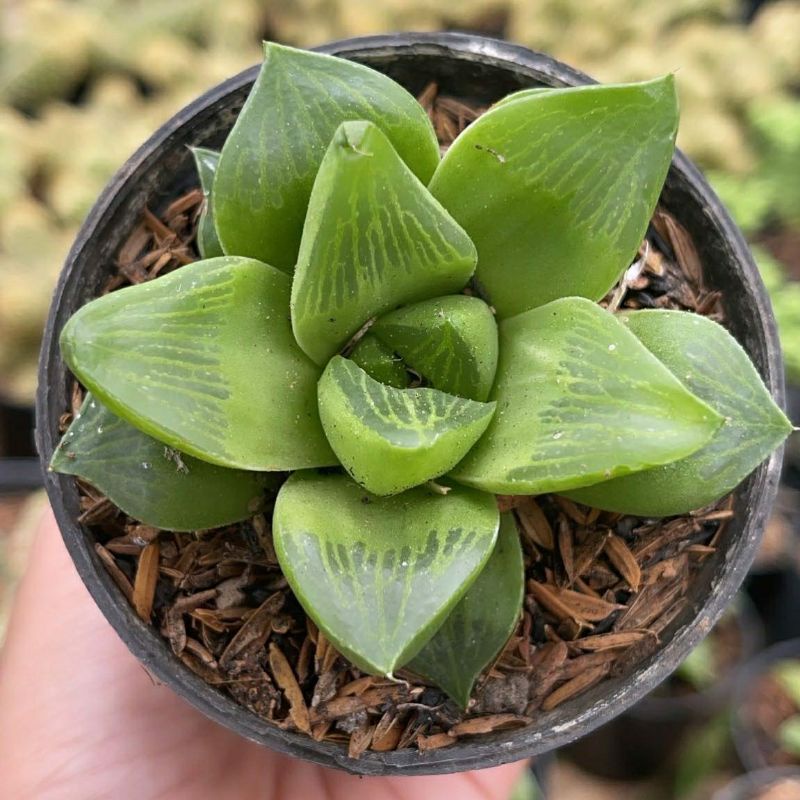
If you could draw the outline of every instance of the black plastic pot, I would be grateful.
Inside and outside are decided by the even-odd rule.
[[[760,770],[740,776],[729,784],[715,793],[711,800],[758,800],[760,793],[779,781],[791,779],[797,786],[796,793],[800,797],[800,769],[788,768],[773,768]]]
[[[764,737],[753,725],[749,715],[753,693],[761,678],[769,672],[777,662],[787,659],[800,659],[800,639],[793,639],[772,646],[750,662],[740,675],[734,692],[733,703],[733,712],[731,720],[732,737],[737,754],[746,771],[754,771],[771,767],[766,754]]]
[[[33,437],[33,429],[34,413],[31,407],[12,402],[0,395],[0,494],[20,492],[38,488],[42,481],[39,460],[35,456]]]
[[[565,748],[562,754],[593,774],[615,780],[638,780],[672,767],[687,733],[700,728],[728,706],[738,684],[739,676],[763,645],[764,633],[761,621],[754,607],[740,596],[736,602],[740,605],[733,619],[738,629],[741,645],[740,656],[727,672],[707,690],[682,694],[653,692],[627,711],[604,726]]]
[[[720,543],[720,550],[694,583],[688,611],[664,634],[664,647],[626,676],[609,681],[537,718],[527,729],[466,741],[424,754],[413,751],[367,754],[352,762],[341,747],[275,728],[200,680],[174,658],[158,632],[138,619],[96,558],[90,532],[77,524],[78,496],[72,479],[49,474],[45,482],[64,538],[80,574],[105,615],[135,655],[157,677],[214,720],[248,738],[297,757],[363,774],[431,774],[487,767],[548,751],[583,735],[625,710],[660,683],[712,627],[741,583],[752,560],[776,490],[781,454],[776,452],[737,492],[736,517]],[[37,441],[42,460],[47,463],[58,440],[57,418],[68,405],[69,377],[58,352],[58,335],[69,316],[98,292],[121,245],[139,219],[145,203],[155,209],[197,182],[187,145],[221,146],[257,73],[254,67],[211,90],[166,123],[122,168],[102,194],[80,232],[57,286],[44,338],[37,403]],[[587,76],[542,54],[500,41],[458,34],[412,34],[362,38],[326,45],[323,51],[365,63],[388,74],[415,93],[434,79],[445,93],[485,104],[517,89],[538,85],[564,86],[592,82]],[[768,297],[741,234],[696,168],[681,153],[676,154],[661,201],[693,237],[706,271],[707,283],[722,292],[731,330],[749,353],[779,403],[783,401],[782,360]]]

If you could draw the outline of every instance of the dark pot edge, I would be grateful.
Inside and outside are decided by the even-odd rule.
[[[756,770],[739,776],[714,794],[711,800],[754,800],[753,792],[763,788],[780,779],[789,778],[795,778],[800,779],[800,768],[784,767],[773,767]]]
[[[422,755],[416,752],[368,753],[353,762],[341,748],[283,731],[266,723],[255,725],[255,717],[205,684],[176,661],[153,631],[121,604],[118,590],[74,532],[78,530],[61,502],[63,487],[59,477],[47,472],[45,485],[66,544],[81,577],[98,606],[126,644],[155,676],[170,683],[174,690],[209,717],[251,739],[279,751],[320,764],[366,775],[394,774],[415,775],[443,773],[489,767],[556,749],[611,719],[643,697],[677,667],[684,655],[710,631],[741,584],[752,560],[777,489],[781,458],[779,449],[753,478],[757,502],[750,510],[750,534],[732,548],[713,596],[703,611],[683,627],[634,680],[616,689],[602,702],[576,715],[571,721],[544,734],[526,735],[524,730],[497,741],[497,737],[458,744]],[[316,49],[345,56],[368,50],[390,54],[399,51],[437,53],[454,52],[466,60],[516,61],[518,65],[550,74],[561,83],[565,74],[577,82],[591,82],[582,72],[566,66],[555,68],[551,59],[520,46],[468,34],[415,34],[362,37],[331,43]],[[677,151],[672,168],[683,174],[711,221],[723,230],[761,304],[756,308],[767,346],[765,381],[781,406],[784,400],[782,363],[774,320],[762,281],[740,232],[692,163]],[[170,137],[190,116],[251,79],[258,67],[252,67],[213,88],[179,112],[142,145],[110,181],[87,218],[66,260],[71,264],[100,221],[115,206],[115,187],[150,158],[152,151]],[[54,387],[48,382],[49,354],[55,343],[55,314],[63,294],[67,274],[62,272],[55,290],[41,351],[36,408],[37,418],[36,445],[43,458],[49,458],[56,444],[46,425],[47,411],[53,400]]]
[[[739,600],[741,607],[736,616],[736,623],[741,633],[742,649],[740,658],[732,665],[727,673],[712,686],[703,691],[675,696],[648,695],[625,713],[641,721],[654,723],[684,719],[707,719],[724,706],[735,690],[740,675],[761,650],[765,642],[766,632],[756,609],[749,599],[740,595]]]
[[[733,712],[730,719],[731,735],[737,755],[742,764],[748,772],[775,768],[763,759],[745,713],[752,689],[760,677],[764,673],[776,662],[785,659],[800,659],[800,637],[776,643],[760,653],[747,664],[740,674],[734,689],[732,708]],[[800,772],[800,764],[796,769]]]

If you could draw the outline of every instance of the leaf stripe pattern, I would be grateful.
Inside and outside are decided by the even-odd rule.
[[[114,292],[85,305],[68,322],[61,335],[62,354],[75,374],[107,408],[154,438],[201,459],[224,466],[261,471],[271,471],[336,464],[336,460],[324,437],[316,406],[316,384],[320,371],[295,345],[288,318],[290,278],[274,268],[251,259],[224,257],[192,263],[156,280]]]
[[[476,678],[494,659],[509,639],[519,619],[523,596],[523,560],[518,531],[512,515],[508,513],[501,515],[500,529],[497,543],[489,560],[466,594],[450,613],[442,626],[408,666],[414,671],[433,681],[463,708],[467,707]]]
[[[677,103],[672,75],[655,81],[625,85],[592,86],[527,93],[496,105],[461,134],[442,160],[430,184],[431,191],[465,229],[477,246],[479,257],[476,279],[501,318],[510,317],[557,298],[575,294],[599,300],[611,287],[636,252],[654,208],[672,157],[678,118]]]
[[[445,392],[474,400],[485,401],[491,389],[496,369],[498,349],[497,327],[489,307],[480,299],[463,294],[429,300],[399,309],[380,318],[370,329],[370,333],[399,355],[408,366],[428,381],[433,387]]]
[[[292,292],[292,324],[299,345],[319,365],[338,352],[368,319],[401,305],[463,289],[473,272],[477,253],[469,239],[402,161],[383,132],[369,122],[349,122],[339,127],[320,167],[310,199]]]
[[[498,410],[483,439],[453,472],[455,479],[488,491],[512,494],[533,494],[571,489],[670,462],[691,454],[709,441],[723,420],[711,407],[690,393],[612,314],[583,298],[564,298],[500,323],[500,361],[493,396]]]
[[[256,257],[290,273],[294,269],[309,195],[320,163],[339,124],[347,120],[370,120],[379,124],[413,172],[423,181],[429,180],[439,160],[438,146],[430,121],[418,102],[397,83],[368,67],[330,56],[265,42],[265,59],[255,84],[224,147],[213,189],[217,230],[226,253]]]
[[[439,625],[478,574],[494,548],[499,521],[493,497],[463,488],[455,488],[445,498],[420,488],[391,498],[374,497],[345,476],[299,472],[290,477],[281,489],[276,503],[273,528],[276,551],[282,568],[299,602],[339,650],[361,669],[374,674],[388,674],[414,656]]]
[[[197,244],[201,257],[205,259],[222,256],[224,254],[216,232],[214,221],[213,202],[211,195],[213,183],[221,153],[200,147],[190,148],[194,158],[204,197],[203,205],[197,228]]]
[[[708,444],[687,458],[655,469],[605,482],[570,493],[573,499],[615,511],[648,516],[662,516],[687,512],[707,505],[732,490],[785,439],[792,429],[791,423],[776,405],[744,350],[720,325],[702,316],[676,311],[647,310],[623,314],[622,319],[647,348],[694,394],[705,401],[723,417],[723,424]]]
[[[127,514],[148,525],[168,530],[190,531],[226,525],[249,517],[262,506],[265,486],[272,478],[268,474],[226,469],[171,450],[114,415],[88,392],[82,407],[53,455],[50,468],[60,473],[80,476],[98,489]]]
[[[331,446],[345,468],[356,481],[378,495],[393,494],[444,474],[458,463],[484,432],[494,412],[494,404],[476,402],[431,389],[396,389],[377,382],[351,360],[336,356],[328,365],[319,384],[319,407],[322,424]]]

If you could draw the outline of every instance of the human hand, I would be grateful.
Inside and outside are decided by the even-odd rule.
[[[443,800],[505,800],[524,767],[523,763],[449,776],[403,778],[360,778],[285,757],[243,739],[205,718],[165,687],[154,683],[105,621],[82,584],[65,549],[51,513],[43,521],[31,555],[30,566],[17,595],[5,648],[0,655],[0,797],[4,800],[270,800]]]

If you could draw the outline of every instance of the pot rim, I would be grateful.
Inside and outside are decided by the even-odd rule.
[[[143,166],[158,160],[155,155],[191,118],[254,79],[258,64],[217,85],[168,120],[125,163],[106,186],[80,230],[55,289],[41,350],[36,407],[36,443],[45,471],[45,485],[67,548],[81,577],[99,608],[128,647],[151,673],[211,719],[271,749],[326,766],[366,775],[409,775],[440,774],[490,767],[550,751],[590,732],[636,703],[672,672],[695,645],[712,629],[742,582],[751,563],[777,489],[782,449],[777,450],[752,478],[754,502],[747,508],[748,523],[739,539],[733,541],[704,604],[653,657],[635,667],[632,675],[604,682],[605,693],[587,704],[585,697],[576,698],[577,708],[568,722],[492,735],[424,753],[409,750],[380,753],[368,751],[357,760],[350,759],[342,747],[283,730],[250,712],[200,679],[175,658],[157,631],[137,617],[88,546],[80,527],[65,509],[63,495],[69,485],[64,477],[47,471],[46,466],[59,438],[49,416],[54,404],[62,405],[62,388],[49,378],[58,361],[58,333],[64,320],[58,317],[71,269],[103,220],[121,204],[121,190]],[[554,85],[582,84],[595,82],[580,71],[524,47],[481,36],[452,33],[407,33],[351,38],[323,45],[315,50],[375,64],[401,56],[443,56],[506,70]],[[718,229],[753,293],[753,317],[764,340],[766,353],[763,378],[778,403],[783,406],[784,388],[781,353],[770,304],[756,267],[740,232],[695,166],[677,149],[669,175],[679,174],[711,225]]]
[[[746,712],[753,690],[767,671],[777,662],[791,659],[796,660],[800,659],[800,637],[775,643],[750,660],[739,675],[734,690],[732,701],[732,712],[730,720],[731,735],[739,760],[748,771],[777,769],[764,760]],[[800,764],[793,768],[800,774]]]
[[[792,778],[800,781],[800,768],[792,767],[770,767],[748,772],[739,776],[714,794],[711,800],[754,800],[753,792],[768,786],[773,782],[783,779]]]

